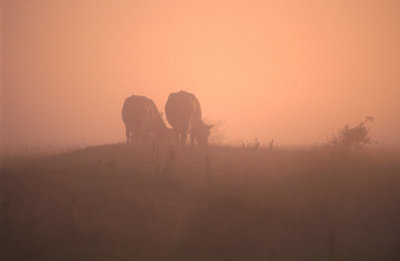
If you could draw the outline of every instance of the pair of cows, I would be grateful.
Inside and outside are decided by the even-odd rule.
[[[126,137],[128,143],[135,140],[140,141],[145,139],[150,135],[159,140],[171,140],[173,133],[178,143],[185,144],[188,133],[190,136],[192,145],[195,141],[200,145],[207,145],[212,125],[206,125],[201,118],[201,108],[199,102],[193,94],[183,91],[180,92],[172,93],[169,96],[165,106],[165,112],[167,120],[174,130],[169,129],[165,124],[154,102],[146,97],[133,95],[127,98],[123,104],[122,113],[122,118],[126,128]]]

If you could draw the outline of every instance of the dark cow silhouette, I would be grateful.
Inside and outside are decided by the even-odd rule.
[[[167,102],[165,106],[165,111],[167,120],[173,128],[176,140],[179,143],[185,144],[188,133],[190,133],[191,140],[191,144],[193,144],[195,140],[200,145],[204,145],[208,144],[208,138],[212,125],[205,125],[201,118],[202,117],[200,104],[196,97],[192,94],[184,91],[179,91],[181,92],[171,93],[169,96]]]
[[[150,136],[154,136],[158,139],[163,139],[172,138],[172,130],[166,127],[165,123],[162,118],[154,102],[146,97],[133,95],[126,99],[123,105],[122,112],[122,118],[124,123],[126,127],[126,134],[127,142],[134,141],[132,140],[141,141],[145,139]]]

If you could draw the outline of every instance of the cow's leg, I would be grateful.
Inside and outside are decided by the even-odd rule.
[[[175,130],[174,131],[174,135],[176,143],[179,144],[179,140],[180,142],[179,137],[179,132]]]
[[[191,146],[195,145],[194,144],[194,142],[195,138],[193,134],[191,132],[190,136],[191,140]]]
[[[139,144],[141,140],[140,134],[137,132],[131,132],[131,142],[135,144]]]
[[[182,144],[185,145],[187,137],[187,130],[186,130],[181,134]]]
[[[128,144],[131,140],[131,133],[130,129],[126,126],[126,136],[127,142]]]
[[[141,137],[142,141],[147,141],[152,135],[152,130],[150,129],[144,129],[146,130],[142,130],[141,133]]]

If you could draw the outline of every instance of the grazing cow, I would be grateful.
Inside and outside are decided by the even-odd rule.
[[[192,94],[184,91],[179,91],[181,92],[171,93],[169,96],[165,108],[166,117],[169,123],[173,128],[176,140],[179,143],[185,144],[188,133],[190,133],[191,140],[191,144],[193,144],[195,140],[200,145],[208,145],[208,137],[210,134],[210,130],[213,125],[207,125],[202,121],[201,108],[199,102],[196,97]]]
[[[151,100],[143,96],[132,95],[126,99],[123,105],[122,112],[122,118],[124,123],[126,127],[126,133],[127,143],[134,140],[141,141],[145,139],[150,135],[154,136],[158,139],[164,140],[171,137],[172,139],[172,129],[167,128],[154,102]]]

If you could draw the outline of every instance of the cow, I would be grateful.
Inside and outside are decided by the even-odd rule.
[[[161,140],[172,139],[172,130],[167,127],[160,114],[154,102],[150,99],[144,96],[132,95],[126,99],[123,105],[122,112],[122,119],[125,125],[126,129],[126,138],[128,143],[134,140],[138,141],[142,141],[151,136]]]
[[[198,145],[208,145],[208,137],[210,134],[210,130],[214,125],[207,125],[202,121],[202,117],[200,104],[197,98],[193,94],[183,91],[179,91],[181,92],[171,93],[169,96],[165,106],[165,111],[167,120],[173,128],[174,133],[177,143],[185,144],[188,133],[190,133],[191,143],[193,145],[195,140]]]

